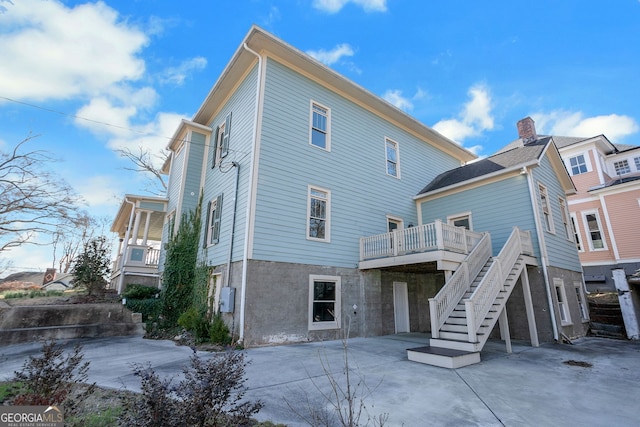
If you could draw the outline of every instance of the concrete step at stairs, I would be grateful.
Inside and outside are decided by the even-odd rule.
[[[467,351],[442,348],[431,346],[426,346],[411,349],[407,349],[408,359],[411,361],[452,369],[463,367],[480,362],[480,353]]]

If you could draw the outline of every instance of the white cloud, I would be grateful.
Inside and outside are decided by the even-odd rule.
[[[10,98],[43,100],[48,99],[66,99],[74,96],[100,93],[117,82],[140,79],[145,70],[144,61],[137,56],[148,43],[148,38],[144,33],[120,20],[117,12],[102,2],[84,4],[69,8],[59,1],[33,0],[22,0],[4,3],[7,10],[0,14],[0,27],[4,28],[3,35],[0,39],[0,57],[12,59],[0,61],[0,93]]]
[[[433,127],[436,131],[461,144],[466,138],[477,136],[486,130],[490,130],[494,128],[494,120],[491,113],[492,105],[491,97],[488,88],[484,85],[478,84],[469,89],[468,94],[471,99],[465,104],[458,118],[446,119],[437,122]]]
[[[120,184],[113,176],[94,176],[85,178],[79,183],[75,183],[74,187],[88,204],[90,208],[95,208],[100,207],[105,208],[114,208],[120,205],[121,197],[124,192]]]
[[[182,85],[189,75],[190,73],[202,70],[207,67],[207,60],[203,57],[199,56],[182,62],[179,66],[166,69],[160,82],[165,83],[174,84],[179,86]]]
[[[332,49],[328,51],[323,49],[317,50],[308,50],[306,53],[317,60],[329,66],[337,62],[344,57],[349,57],[354,55],[354,51],[350,45],[346,43],[338,45]]]
[[[405,111],[409,111],[413,109],[413,104],[409,98],[403,96],[401,90],[387,90],[382,96],[382,98],[396,107],[400,109]]]
[[[348,3],[352,3],[361,7],[367,12],[387,12],[386,0],[313,0],[313,7],[328,13],[337,13]]]
[[[530,115],[535,122],[536,133],[565,136],[588,137],[603,134],[613,142],[640,131],[640,127],[634,119],[628,116],[614,114],[589,117],[585,117],[583,112],[575,112],[560,110],[547,113],[537,113]]]

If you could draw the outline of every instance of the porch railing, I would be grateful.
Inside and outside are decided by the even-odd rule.
[[[124,267],[130,266],[141,267],[141,266],[148,267],[157,267],[159,263],[160,251],[161,250],[143,245],[127,245],[126,258],[123,258],[122,254],[119,253],[115,261],[114,259],[112,272],[115,273],[120,270],[124,262]]]
[[[436,250],[447,250],[466,254],[474,247],[481,238],[482,234],[470,231],[463,228],[453,226],[437,221],[436,222],[377,235],[360,238],[360,261],[380,258],[398,256],[414,253],[426,252]]]
[[[460,301],[463,296],[470,288],[472,281],[478,274],[491,256],[492,251],[490,235],[486,232],[477,244],[445,284],[435,297],[429,299],[429,304],[431,320],[431,330],[433,338],[439,338],[439,330]]]
[[[521,254],[533,255],[533,251],[530,232],[520,230],[515,226],[510,236],[498,255],[494,259],[487,272],[478,286],[470,297],[464,301],[468,328],[468,341],[473,343],[477,342],[477,333],[500,291],[504,290],[504,285],[510,272],[512,270]]]

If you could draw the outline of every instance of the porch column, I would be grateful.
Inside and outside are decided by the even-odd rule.
[[[132,236],[132,244],[137,245],[138,236],[140,223],[141,219],[141,212],[136,210],[133,232],[131,238]]]
[[[631,296],[629,286],[624,269],[620,268],[612,269],[614,283],[618,293],[618,297],[627,336],[630,340],[636,340],[640,339],[640,332],[638,320]]]
[[[507,353],[512,353],[512,349],[510,337],[510,333],[508,324],[508,320],[506,308],[506,304],[502,310],[499,317],[499,326],[501,337],[505,342],[506,348]]]
[[[532,347],[539,347],[539,343],[534,311],[529,283],[526,266],[525,266],[522,271],[520,276],[522,285],[526,312],[530,336],[531,343]]]
[[[144,233],[142,245],[147,245],[148,235],[150,224],[151,215],[151,211],[146,211],[146,215]]]

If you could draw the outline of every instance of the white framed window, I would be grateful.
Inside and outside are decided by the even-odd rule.
[[[388,138],[385,138],[386,168],[386,174],[398,178],[400,177],[399,160],[399,148],[398,143]]]
[[[404,227],[404,222],[401,218],[389,215],[386,216],[387,220],[387,224],[388,232],[392,232],[396,230],[402,230]]]
[[[326,242],[330,241],[330,191],[318,187],[308,186],[307,229],[307,239],[322,241]]]
[[[331,122],[330,117],[330,109],[311,100],[310,123],[311,121],[310,130],[310,145],[329,151],[330,151],[330,127]]]
[[[174,236],[175,232],[175,228],[176,210],[174,209],[166,215],[167,233],[169,237],[170,237]]]
[[[589,320],[588,307],[585,301],[582,284],[581,282],[574,282],[574,287],[577,301],[582,322],[583,321]]]
[[[584,155],[581,154],[576,156],[569,158],[570,167],[572,175],[577,175],[582,173],[586,173],[588,171]]]
[[[634,158],[635,166],[637,171],[640,171],[640,156]]]
[[[217,244],[219,242],[220,234],[221,215],[222,207],[222,193],[208,203],[207,214],[205,243],[205,247]]]
[[[563,279],[558,278],[554,278],[553,281],[556,293],[557,302],[557,306],[559,311],[562,326],[571,324],[571,320],[567,302],[566,292],[565,292]]]
[[[620,161],[614,162],[614,166],[616,174],[617,175],[621,175],[631,173],[631,171],[627,160],[624,160]]]
[[[551,233],[555,233],[552,215],[548,196],[547,189],[543,184],[538,184],[539,188],[540,205],[542,212],[544,225],[547,231]]]
[[[447,216],[447,224],[452,225],[458,227],[463,227],[469,230],[473,230],[472,225],[471,216],[471,212],[464,212],[466,213],[461,213],[449,216]]]
[[[575,233],[573,232],[570,220],[569,211],[567,208],[567,203],[565,199],[561,197],[558,198],[560,208],[562,223],[563,221],[563,227],[566,239],[572,241]]]
[[[577,248],[579,252],[583,252],[584,251],[579,231],[578,230],[577,221],[576,217],[574,213],[571,213],[570,216],[572,230],[574,237],[574,241],[576,244]]]
[[[308,330],[314,330],[337,329],[341,328],[341,279],[339,276],[309,275],[309,311]]]
[[[606,246],[603,237],[601,224],[598,213],[597,211],[590,211],[586,212],[583,212],[583,220],[589,246],[590,251],[606,250]]]
[[[225,122],[216,127],[214,138],[212,160],[211,168],[213,169],[217,165],[228,155],[231,126],[232,113],[231,112],[225,117]]]

